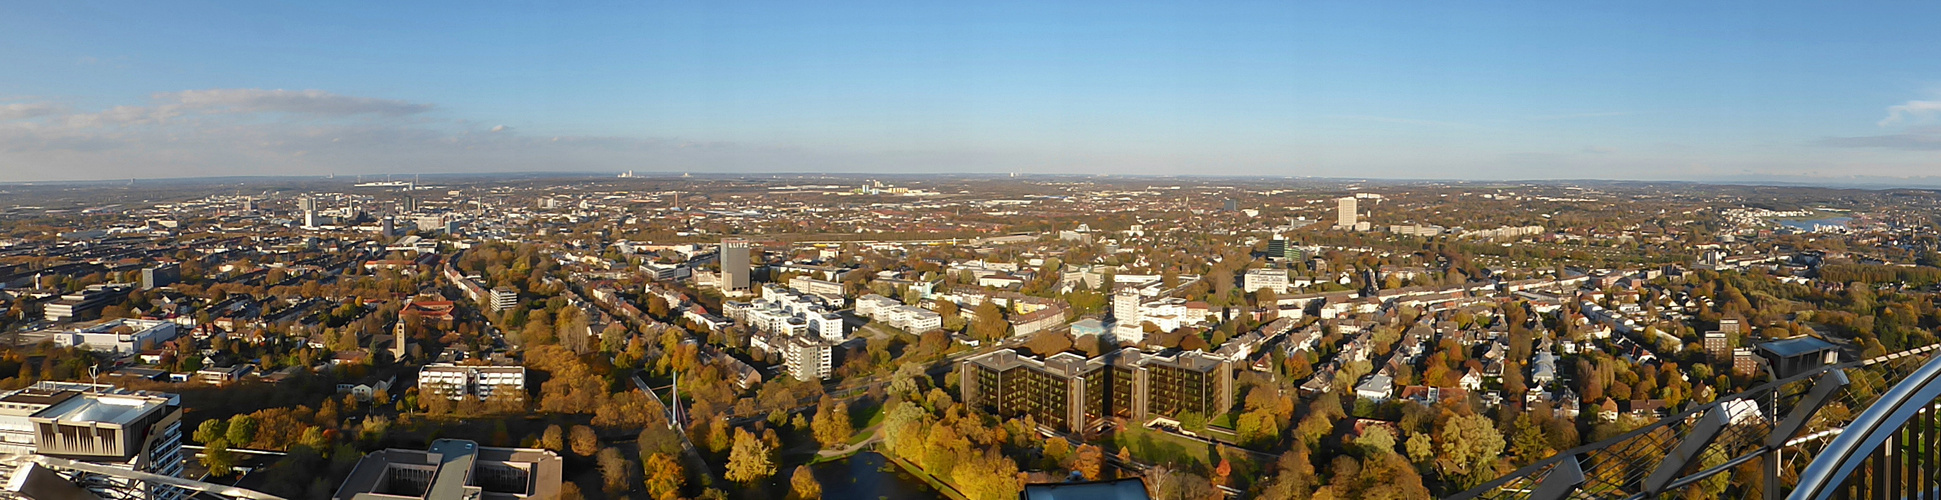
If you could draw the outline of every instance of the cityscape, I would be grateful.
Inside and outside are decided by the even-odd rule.
[[[1941,63],[1940,4],[1759,2],[1629,4],[1228,2],[408,2],[87,2],[0,4],[0,400],[0,500],[1561,500],[1941,498]]]

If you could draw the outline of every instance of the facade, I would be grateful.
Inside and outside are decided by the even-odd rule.
[[[1249,294],[1263,288],[1273,289],[1277,294],[1286,293],[1288,285],[1288,278],[1285,270],[1277,269],[1253,269],[1247,271],[1243,277],[1243,290]]]
[[[363,500],[445,499],[504,500],[553,498],[559,496],[563,475],[563,460],[551,451],[540,449],[482,447],[470,440],[440,439],[432,442],[427,450],[388,449],[370,453],[360,460],[345,481],[330,498],[334,500]]]
[[[46,320],[56,322],[73,321],[93,317],[117,295],[127,293],[128,284],[98,284],[91,285],[80,291],[63,295],[59,299],[44,305],[44,316]]]
[[[920,333],[942,328],[942,316],[936,312],[921,308],[902,304],[894,300],[875,294],[869,294],[857,299],[856,310],[857,314],[877,321],[881,321],[911,333]]]
[[[719,260],[721,270],[717,287],[724,291],[746,290],[750,287],[749,242],[743,239],[725,239],[720,243]]]
[[[518,305],[518,290],[503,286],[490,290],[490,307],[496,311],[508,310]]]
[[[141,275],[141,289],[148,290],[172,284],[180,280],[180,270],[179,265],[172,263],[167,263],[143,269]]]
[[[1300,261],[1305,259],[1304,252],[1290,241],[1277,235],[1268,242],[1268,244],[1266,256],[1271,259],[1284,259],[1290,261]]]
[[[132,319],[115,319],[49,337],[60,347],[84,347],[93,351],[118,355],[131,355],[141,351],[153,349],[175,338],[180,330],[180,325],[169,321]]]
[[[178,395],[120,389],[111,386],[79,383],[44,382],[0,395],[0,456],[42,455],[91,463],[95,465],[181,478],[185,456],[181,450],[182,432],[181,425],[182,409]],[[141,498],[168,500],[189,499],[186,491],[167,485],[107,476],[95,476],[81,485],[102,498],[118,498],[111,489],[142,492]],[[12,476],[13,466],[25,460],[0,460],[0,471]]]
[[[446,363],[434,363],[424,367],[419,371],[417,384],[422,394],[442,394],[453,400],[460,400],[469,395],[485,400],[491,398],[496,391],[502,390],[523,393],[525,389],[525,368],[520,366],[471,366]]]
[[[1190,412],[1205,415],[1224,413],[1233,403],[1232,364],[1224,357],[1195,350],[1159,355],[1128,348],[1088,360],[1073,353],[1060,353],[1041,360],[1019,355],[1016,350],[1001,350],[960,361],[959,375],[967,403],[992,410],[1003,416],[1029,415],[1044,426],[1068,432],[1078,432],[1099,428],[1107,418],[1125,418],[1141,423],[1155,416],[1174,417]]]
[[[1353,197],[1346,197],[1337,199],[1338,207],[1338,216],[1336,228],[1351,230],[1358,226],[1357,200]]]
[[[692,275],[692,269],[686,265],[682,264],[665,264],[653,262],[647,262],[640,266],[642,270],[652,275],[654,279],[666,281],[685,279]]]
[[[823,380],[830,377],[832,369],[832,347],[829,343],[799,336],[794,336],[781,341],[778,347],[783,357],[785,369],[793,376],[801,381]]]

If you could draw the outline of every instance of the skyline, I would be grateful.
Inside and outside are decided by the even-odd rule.
[[[1922,177],[1941,173],[1941,64],[1941,36],[1923,24],[1941,7],[1772,4],[1627,6],[1626,11],[1567,6],[1232,5],[1008,4],[964,8],[900,5],[672,5],[581,8],[364,5],[358,8],[268,5],[90,3],[10,6],[0,20],[1,65],[18,71],[0,79],[0,182],[262,175],[604,171],[754,173],[1040,173],[1504,180],[1585,179],[1709,181],[1777,176],[1810,179]]]

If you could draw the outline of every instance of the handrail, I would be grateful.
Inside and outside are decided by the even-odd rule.
[[[1894,386],[1853,420],[1839,436],[1829,443],[1801,473],[1798,484],[1788,498],[1795,500],[1823,500],[1830,497],[1873,451],[1900,432],[1901,428],[1921,410],[1941,398],[1941,357],[1932,360]]]
[[[1447,498],[1449,500],[1474,500],[1520,479],[1531,478],[1551,468],[1563,465],[1565,461],[1576,461],[1577,457],[1616,445],[1676,423],[1690,420],[1726,402],[1748,399],[1769,391],[1775,391],[1789,384],[1816,378],[1831,373],[1848,369],[1865,367],[1906,357],[1927,354],[1941,349],[1941,342],[1869,358],[1815,368],[1783,379],[1774,380],[1740,392],[1720,397],[1704,404],[1690,406],[1685,411],[1613,437],[1560,452],[1548,458],[1529,464],[1510,473]],[[1685,485],[1699,473],[1679,479],[1674,485]],[[1733,462],[1742,464],[1749,457],[1734,457]],[[1906,380],[1914,379],[1911,374]]]

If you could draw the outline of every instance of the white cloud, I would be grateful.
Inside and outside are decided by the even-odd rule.
[[[8,103],[0,106],[0,121],[29,119],[54,114],[60,111],[62,107],[48,103]]]
[[[1877,124],[1883,127],[1901,124],[1911,124],[1926,123],[1941,115],[1941,101],[1925,101],[1913,100],[1905,103],[1888,107],[1888,116]]]
[[[511,127],[502,124],[495,126],[488,130],[494,133],[503,132],[510,129]]]
[[[387,116],[400,116],[425,112],[433,109],[432,105],[397,100],[339,95],[319,90],[207,89],[155,94],[154,100],[174,104],[186,109],[244,113],[268,113],[273,112],[302,114],[341,115],[372,114]]]

